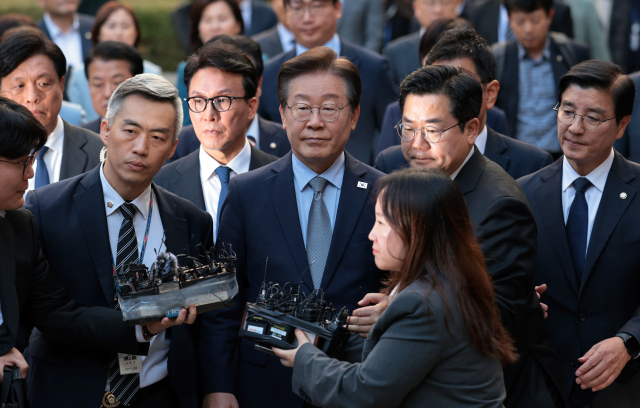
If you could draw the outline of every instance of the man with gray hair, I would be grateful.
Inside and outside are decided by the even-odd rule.
[[[160,251],[197,256],[196,247],[201,244],[208,248],[212,247],[213,223],[209,214],[152,183],[152,179],[175,149],[183,115],[177,89],[161,76],[142,74],[127,80],[119,85],[110,99],[106,117],[101,124],[101,138],[107,149],[106,159],[100,166],[84,174],[29,193],[25,207],[33,213],[39,230],[42,247],[51,269],[74,300],[85,305],[116,307],[113,271],[138,260],[149,268]],[[104,407],[127,406],[139,408],[185,407],[196,408],[197,402],[196,379],[197,367],[190,326],[174,326],[170,333],[155,333],[137,327],[138,341],[149,343],[147,356],[126,356],[89,348],[68,348],[35,329],[25,355],[31,367],[27,377],[30,401],[35,406],[68,407],[70,399],[76,407]],[[132,360],[138,362],[124,374],[119,369]],[[195,321],[195,308],[190,308],[187,323]]]

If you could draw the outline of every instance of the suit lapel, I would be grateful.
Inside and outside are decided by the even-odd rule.
[[[484,155],[489,159],[500,166],[506,171],[509,161],[509,157],[501,154],[506,150],[506,145],[500,138],[496,132],[487,127],[487,138]]]
[[[85,190],[74,195],[73,199],[83,232],[91,254],[95,269],[106,299],[111,308],[115,306],[114,295],[115,291],[113,281],[111,248],[110,246],[106,212],[104,206],[104,196],[100,179],[100,166],[86,174],[81,183]]]
[[[577,296],[579,285],[574,268],[566,235],[565,224],[562,203],[562,176],[563,160],[559,160],[549,167],[551,168],[541,176],[543,183],[534,193],[536,204],[540,214],[540,218],[548,236],[570,283]]]
[[[191,202],[200,208],[201,210],[206,211],[206,209],[200,173],[199,148],[184,158],[180,164],[176,167],[176,171],[180,175],[171,181],[171,187],[175,194]]]
[[[368,188],[361,188],[357,187],[359,181],[371,184],[367,182],[362,178],[367,172],[367,168],[347,153],[345,152],[346,157],[344,174],[338,209],[328,257],[323,275],[321,286],[324,290],[327,288],[330,281],[333,276],[353,234],[363,208],[373,185],[368,185]]]
[[[251,146],[251,156],[249,170],[250,171],[257,169],[271,163],[267,154],[261,151],[252,145]]]
[[[486,159],[480,152],[476,146],[472,156],[462,168],[456,177],[455,182],[463,195],[465,195],[475,190],[480,178],[486,167]]]
[[[276,163],[273,169],[276,174],[268,178],[266,182],[270,197],[280,225],[290,252],[295,262],[298,269],[298,273],[302,273],[309,267],[300,224],[296,198],[292,162],[291,152]],[[310,273],[304,273],[303,280],[309,287],[313,287],[313,282]]]
[[[62,158],[60,174],[60,181],[83,173],[88,159],[87,154],[82,149],[86,141],[83,134],[74,131],[68,123],[64,120],[63,156]]]
[[[593,226],[588,246],[584,269],[583,278],[580,287],[581,292],[596,262],[615,228],[628,207],[633,200],[637,191],[627,184],[627,183],[635,178],[635,174],[626,161],[620,154],[616,152],[613,164],[608,176]],[[621,199],[620,194],[624,192],[628,195],[626,199]]]
[[[167,194],[152,183],[152,188],[155,194],[157,201],[158,214],[160,215],[164,232],[164,238],[168,251],[175,254],[181,254],[185,253],[191,256],[190,249],[190,240],[187,220],[183,218],[178,217],[176,213],[177,208],[175,202],[168,197]],[[197,241],[194,245],[200,244]]]
[[[3,312],[2,316],[5,325],[10,335],[13,341],[17,335],[19,319],[19,304],[17,296],[16,277],[15,243],[12,225],[2,217],[0,217],[0,305]]]

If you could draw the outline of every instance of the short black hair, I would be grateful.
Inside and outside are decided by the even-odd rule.
[[[249,99],[256,95],[259,78],[256,68],[249,58],[236,46],[231,37],[225,35],[212,42],[208,42],[197,52],[188,58],[184,73],[184,81],[188,90],[190,87],[190,82],[197,71],[207,68],[214,68],[233,73],[241,74],[243,77],[243,86],[245,93],[245,98]]]
[[[460,27],[465,27],[474,28],[468,20],[458,17],[456,18],[440,18],[431,23],[426,29],[420,40],[419,51],[419,59],[421,63],[425,58],[443,33],[452,29]]]
[[[260,46],[257,42],[250,38],[246,36],[242,35],[237,35],[232,37],[233,40],[238,48],[240,48],[246,55],[250,57],[255,66],[258,73],[258,77],[262,77],[264,68],[264,63],[262,57],[262,51]]]
[[[46,142],[48,137],[48,133],[44,127],[31,113],[27,108],[16,102],[8,98],[0,96],[0,157],[12,160],[22,157],[28,154],[33,150],[39,150]]]
[[[400,98],[399,102],[402,112],[408,95],[446,95],[450,100],[449,114],[459,122],[459,126],[462,132],[469,121],[479,116],[483,98],[483,91],[481,86],[474,75],[464,68],[445,65],[427,65],[407,76],[400,85]]]
[[[515,9],[528,13],[536,12],[535,11],[542,8],[548,16],[553,6],[553,0],[504,0],[504,5],[509,14]]]
[[[0,82],[8,75],[12,72],[22,63],[28,59],[38,55],[44,55],[51,60],[55,69],[59,79],[62,79],[66,72],[67,66],[66,58],[58,46],[48,39],[42,34],[31,32],[21,32],[21,33],[9,36],[0,45]]]
[[[14,28],[28,26],[38,28],[38,27],[34,20],[30,17],[26,15],[10,13],[0,16],[0,39],[5,32],[9,30]]]
[[[450,61],[454,59],[465,58],[470,58],[474,63],[476,71],[482,83],[488,83],[494,80],[497,66],[497,60],[488,42],[483,38],[472,28],[456,28],[443,33],[428,55],[426,64],[431,65],[439,61]]]
[[[558,102],[561,102],[563,94],[569,86],[574,85],[584,89],[595,89],[607,92],[611,95],[613,101],[616,120],[618,124],[624,117],[632,114],[636,88],[632,80],[626,75],[622,71],[616,64],[607,61],[597,60],[588,60],[575,65],[560,79],[558,89],[559,89]]]
[[[125,61],[129,63],[129,71],[133,77],[144,72],[143,63],[142,58],[135,48],[132,47],[125,43],[113,41],[105,41],[94,46],[85,60],[84,65],[85,76],[89,79],[89,65],[95,60],[109,61],[116,60]]]

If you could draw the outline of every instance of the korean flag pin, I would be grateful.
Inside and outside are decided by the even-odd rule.
[[[363,189],[367,189],[368,185],[368,183],[360,181],[358,181],[357,186],[359,188]]]

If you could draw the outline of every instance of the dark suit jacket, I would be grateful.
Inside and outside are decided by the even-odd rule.
[[[29,192],[25,207],[34,214],[39,231],[43,250],[52,271],[73,299],[84,305],[114,308],[115,303],[109,238],[101,180],[98,167],[86,174]],[[77,406],[99,406],[107,382],[110,353],[106,351],[97,351],[82,347],[67,347],[35,329],[26,352],[30,366],[28,379],[31,402],[36,406],[67,407],[70,395]],[[168,249],[175,254],[184,253],[194,256],[199,253],[195,248],[200,242],[207,248],[212,246],[212,218],[189,202],[174,195],[152,184],[157,201],[157,214],[161,217]],[[197,404],[196,378],[197,368],[192,333],[196,328],[184,325],[171,328],[168,367],[171,384],[179,397],[181,407],[195,408]]]
[[[100,134],[100,130],[102,118],[99,118],[93,121],[89,122],[87,122],[79,127],[90,131],[99,135]]]
[[[205,212],[206,209],[200,174],[199,149],[185,157],[173,163],[164,166],[154,178],[154,182],[158,185],[179,196],[191,202]],[[251,147],[251,158],[249,171],[262,167],[277,160],[278,158],[263,152],[252,146]]]
[[[375,52],[379,52],[382,46],[384,27],[384,15],[382,2],[366,0],[350,0],[343,2],[342,17],[338,20],[337,31],[340,36],[346,40]]]
[[[291,150],[291,147],[286,132],[279,123],[275,123],[259,117],[259,130],[260,132],[259,149],[266,153],[277,157],[281,157]],[[189,155],[200,148],[200,142],[197,137],[192,125],[184,126],[179,136],[179,141],[174,154],[166,163],[171,163]]]
[[[402,118],[402,113],[398,101],[393,101],[386,109],[376,151],[376,156],[381,152],[389,147],[402,144],[395,127]],[[495,106],[486,112],[486,126],[498,133],[508,136],[506,116],[503,110]]]
[[[0,327],[0,355],[4,354],[16,345],[16,339],[20,322],[30,327],[34,325],[48,336],[62,342],[109,350],[113,349],[124,353],[137,354],[146,354],[147,346],[136,342],[134,329],[122,321],[122,313],[112,309],[95,307],[85,307],[71,300],[49,268],[40,246],[35,221],[31,213],[23,209],[7,211],[4,218],[0,217],[0,301],[4,323]]]
[[[64,132],[63,153],[60,174],[60,181],[82,174],[96,167],[100,162],[100,151],[104,146],[101,140],[97,134],[88,130],[71,125],[64,120]]]
[[[264,277],[265,258],[269,257],[267,280],[284,283],[301,281],[313,288],[312,275],[303,272],[309,267],[297,209],[291,153],[271,164],[231,179],[228,194],[222,209],[218,242],[231,243],[238,257],[236,264],[240,291],[232,308],[202,315],[201,366],[201,379],[205,392],[236,392],[241,407],[272,406],[301,407],[304,401],[291,393],[291,370],[282,366],[277,358],[256,350],[253,343],[237,338],[245,303],[255,301]],[[338,310],[345,305],[351,311],[358,307],[357,302],[367,292],[380,290],[380,281],[383,275],[375,265],[368,234],[374,223],[374,202],[372,192],[377,179],[383,174],[365,165],[346,154],[345,172],[331,245],[321,285],[326,291],[325,298]],[[234,351],[239,348],[239,364],[233,362]],[[356,187],[359,181],[367,183],[366,189]],[[240,369],[238,380],[230,367]]]
[[[612,61],[623,69],[624,72],[629,73],[630,69],[629,64],[630,40],[631,20],[630,16],[632,12],[633,4],[633,0],[614,0],[611,9],[608,43],[611,53]]]
[[[486,39],[489,44],[493,44],[498,42],[498,36],[500,9],[501,0],[485,0],[472,3],[469,7],[465,7],[465,12],[466,17],[473,25],[481,36]],[[573,37],[573,22],[571,18],[570,7],[559,1],[554,1],[553,6],[555,13],[550,26],[550,31],[565,33],[568,37]]]
[[[517,179],[526,175],[531,174],[549,165],[553,162],[552,158],[550,154],[538,148],[502,135],[487,127],[487,140],[484,155],[493,162],[497,164],[509,174],[513,179]],[[387,174],[404,167],[410,167],[402,152],[400,146],[395,146],[387,149],[380,153],[376,159],[375,168]]]
[[[515,39],[507,42],[493,45],[493,49],[499,64],[497,78],[500,84],[500,91],[495,104],[505,111],[507,117],[509,132],[514,138],[517,134],[517,117],[519,102],[519,64],[517,43]],[[561,78],[573,65],[591,58],[587,47],[568,38],[561,34],[551,33],[550,47],[551,59],[556,89]],[[549,109],[554,108],[550,105]]]
[[[244,35],[249,37],[274,27],[278,21],[276,16],[272,9],[261,2],[253,1],[252,4],[252,14],[250,28],[249,30],[245,29]]]
[[[541,301],[549,306],[549,316],[545,321],[550,334],[551,343],[560,356],[567,389],[571,391],[570,397],[573,406],[585,406],[593,393],[589,390],[581,390],[575,383],[575,372],[578,367],[577,359],[583,355],[595,344],[620,332],[626,332],[640,340],[640,275],[637,270],[640,263],[640,222],[637,215],[640,211],[640,166],[625,159],[616,151],[595,219],[587,252],[582,281],[578,282],[569,250],[562,207],[562,186],[563,160],[558,160],[551,166],[519,180],[529,200],[538,228],[537,244],[538,248],[535,285],[548,284],[548,289],[542,296]],[[617,379],[622,385],[639,370],[638,361],[630,361]],[[621,192],[626,193],[626,199],[621,198]],[[638,390],[627,390],[637,394]]]
[[[383,55],[387,57],[391,70],[391,74],[397,87],[405,78],[405,77],[421,67],[421,62],[419,58],[420,32],[419,31],[399,38],[389,43],[383,50]]]
[[[640,163],[640,99],[638,96],[638,89],[640,89],[640,72],[636,72],[628,76],[633,80],[636,87],[636,91],[631,119],[626,129],[623,137],[614,143],[614,148],[626,158],[636,163]]]
[[[341,55],[352,61],[359,71],[362,83],[362,94],[360,104],[360,116],[355,130],[351,134],[346,146],[347,151],[357,159],[367,164],[373,163],[374,158],[376,134],[380,131],[385,110],[388,104],[398,98],[398,91],[389,74],[387,60],[377,54],[341,39]],[[281,124],[281,117],[279,111],[280,105],[277,96],[277,77],[283,63],[295,57],[295,50],[280,55],[266,62],[263,77],[263,92],[260,102],[259,112],[262,117]],[[342,114],[349,113],[346,109]]]
[[[257,42],[260,46],[264,62],[275,56],[283,52],[281,40],[276,26],[271,28],[258,34],[253,36],[252,39]]]
[[[83,61],[86,59],[93,46],[91,40],[91,29],[93,25],[94,18],[90,16],[82,14],[78,14],[80,27],[79,27],[81,39],[82,49],[82,55]],[[38,23],[38,28],[44,33],[47,38],[51,39],[51,35],[49,32],[42,18]]]

